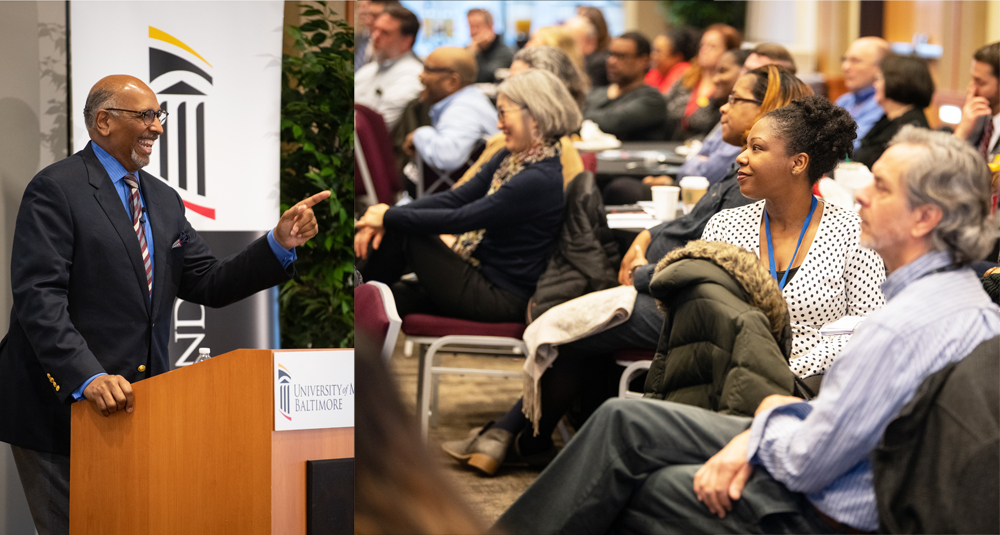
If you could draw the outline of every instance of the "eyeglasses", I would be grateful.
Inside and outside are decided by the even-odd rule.
[[[728,103],[731,108],[736,102],[751,102],[760,105],[762,101],[750,99],[735,97],[733,93],[728,96]]]
[[[632,59],[639,56],[637,54],[629,53],[625,53],[610,51],[609,56],[614,58],[619,61],[624,60]]]
[[[433,74],[442,73],[449,73],[456,72],[454,69],[446,67],[436,67],[424,65],[423,70],[426,73],[435,73]]]
[[[162,110],[158,111],[151,110],[139,111],[114,108],[104,108],[105,110],[112,111],[125,112],[135,114],[136,118],[141,118],[146,126],[152,126],[154,119],[159,119],[161,126],[165,124],[168,112]]]
[[[526,106],[513,106],[506,109],[499,107],[497,108],[497,112],[498,120],[502,122],[504,120],[506,113],[513,110],[517,110],[526,109]]]

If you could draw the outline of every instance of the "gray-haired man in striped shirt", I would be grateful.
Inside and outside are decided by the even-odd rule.
[[[665,533],[782,532],[791,533],[873,531],[879,528],[870,455],[888,426],[927,376],[970,353],[980,343],[1000,335],[1000,309],[988,299],[977,276],[966,266],[988,254],[997,227],[990,208],[990,174],[976,150],[949,135],[907,126],[894,139],[891,146],[873,166],[875,182],[857,194],[862,222],[862,244],[879,252],[889,275],[882,287],[888,304],[865,319],[826,375],[819,396],[810,401],[781,396],[766,397],[753,419],[717,414],[689,406],[650,400],[611,400],[602,406],[541,476],[498,521],[498,526],[511,533]]]

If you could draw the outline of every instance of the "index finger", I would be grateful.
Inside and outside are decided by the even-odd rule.
[[[121,389],[125,396],[126,400],[126,405],[125,410],[129,413],[133,412],[134,408],[134,396],[131,384],[123,378],[119,383]]]
[[[305,206],[306,208],[310,208],[315,205],[331,196],[331,191],[327,190],[326,191],[322,191],[296,204],[296,206]]]

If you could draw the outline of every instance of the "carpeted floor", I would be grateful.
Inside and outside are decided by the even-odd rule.
[[[440,378],[438,419],[436,425],[432,425],[429,432],[429,448],[440,455],[441,467],[453,480],[460,494],[468,500],[470,506],[490,526],[503,512],[537,477],[538,471],[504,466],[495,477],[480,476],[478,472],[461,467],[439,449],[442,441],[464,438],[471,429],[496,418],[509,409],[521,394],[521,377],[507,379],[478,376],[445,375]],[[390,365],[396,376],[404,402],[411,411],[415,411],[418,363],[417,357],[405,358],[403,352],[405,336],[400,337]],[[445,366],[489,368],[511,370],[521,370],[523,359],[500,357],[443,354],[441,364]]]

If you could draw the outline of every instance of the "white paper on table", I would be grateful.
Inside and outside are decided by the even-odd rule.
[[[840,335],[847,334],[852,334],[856,328],[864,319],[864,317],[850,316],[845,316],[835,321],[824,325],[820,330],[820,334],[824,336]]]

